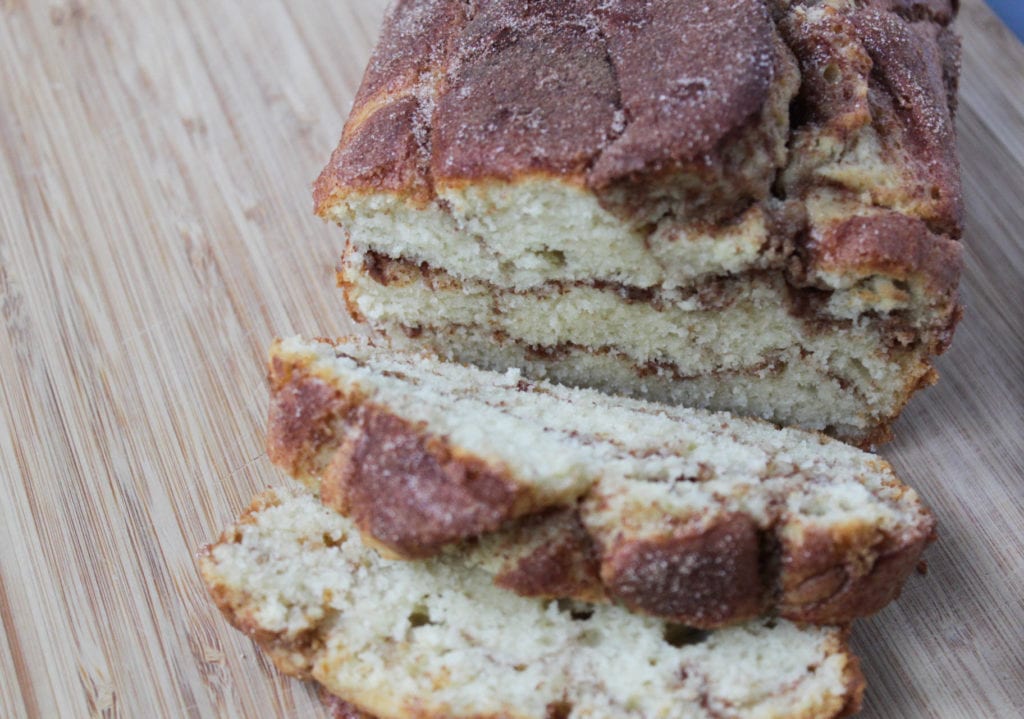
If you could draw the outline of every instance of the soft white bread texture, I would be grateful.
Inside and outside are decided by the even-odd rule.
[[[383,559],[363,544],[350,521],[326,508],[311,494],[278,491],[261,494],[239,521],[201,555],[200,571],[215,601],[232,624],[255,640],[282,672],[315,682],[344,701],[345,716],[372,716],[381,719],[656,719],[827,718],[853,713],[858,707],[864,682],[841,629],[761,620],[705,634],[629,613],[622,608],[522,598],[492,586],[489,576],[450,557],[411,563]]]
[[[829,0],[825,2],[744,0],[716,3],[575,0],[542,8],[513,0],[475,5],[449,0],[405,1],[390,14],[340,145],[316,185],[317,213],[345,227],[349,245],[339,276],[351,313],[384,335],[430,348],[448,358],[659,401],[726,410],[820,431],[865,446],[889,438],[889,427],[913,393],[934,381],[933,358],[947,348],[960,313],[957,289],[961,264],[962,201],[954,129],[959,54],[948,1]]]
[[[333,344],[292,339],[277,342],[271,350],[268,449],[271,460],[320,491],[324,503],[351,517],[370,542],[392,556],[421,559],[468,540],[481,540],[472,561],[491,569],[498,584],[526,595],[614,600],[635,610],[705,628],[720,626],[768,613],[814,623],[840,623],[876,611],[894,598],[933,534],[934,520],[915,492],[902,484],[883,460],[824,436],[774,427],[767,423],[526,380],[516,372],[501,374],[438,360],[424,354],[400,353],[354,338]]]

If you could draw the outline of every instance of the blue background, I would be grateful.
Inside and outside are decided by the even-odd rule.
[[[1019,38],[1024,39],[1024,0],[987,0],[990,6],[1017,35]]]

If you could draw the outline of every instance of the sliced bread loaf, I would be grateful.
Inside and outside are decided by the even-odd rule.
[[[877,611],[894,597],[933,535],[934,519],[914,491],[901,484],[885,461],[821,435],[781,429],[764,422],[610,396],[439,361],[427,355],[395,353],[353,338],[333,344],[292,339],[277,342],[271,351],[268,450],[272,460],[319,491],[325,504],[352,518],[367,540],[394,558],[424,558],[473,539],[469,561],[491,570],[498,583],[525,595],[618,601],[635,610],[706,629],[770,613],[814,623],[840,623]]]
[[[961,313],[957,290],[962,264],[963,203],[954,125],[960,42],[949,26],[957,5],[949,0],[647,0],[570,0],[564,2],[401,0],[388,16],[339,144],[315,186],[316,213],[343,226],[349,243],[339,276],[351,314],[393,339],[429,348],[448,358],[671,403],[725,410],[828,433],[865,446],[882,441],[912,393],[934,381],[933,358],[948,346]]]
[[[259,496],[244,516],[200,556],[201,573],[215,601],[232,624],[253,638],[284,673],[315,681],[337,699],[329,702],[337,717],[393,719],[531,719],[778,718],[820,718],[841,716],[858,709],[864,682],[841,629],[762,620],[706,634],[629,613],[622,608],[522,598],[494,587],[486,574],[449,557],[418,562],[390,562],[364,546],[350,521],[324,507],[311,494],[276,491]]]

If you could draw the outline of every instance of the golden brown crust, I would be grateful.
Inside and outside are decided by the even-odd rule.
[[[613,70],[608,64],[604,44],[593,30],[590,3],[579,0],[544,0],[528,3],[501,0],[481,4],[456,43],[449,64],[449,77],[438,98],[433,120],[431,171],[439,183],[462,182],[488,178],[512,179],[525,174],[581,175],[609,140],[617,106],[617,89]]]
[[[368,542],[395,558],[418,559],[435,555],[447,546],[499,531],[506,531],[506,544],[522,546],[517,559],[496,572],[498,584],[527,596],[560,597],[594,601],[606,595],[642,612],[701,628],[716,628],[770,611],[800,621],[837,625],[874,612],[895,597],[933,535],[934,519],[923,506],[918,520],[890,537],[871,525],[858,524],[828,533],[793,533],[792,524],[779,517],[769,526],[759,528],[748,515],[734,513],[702,518],[691,523],[660,516],[655,524],[614,522],[615,530],[595,528],[586,516],[559,510],[555,500],[542,500],[530,493],[511,468],[494,465],[359,395],[317,387],[330,383],[312,374],[301,356],[290,361],[277,357],[272,364],[272,407],[268,435],[275,438],[271,459],[295,475],[316,474],[324,455],[334,453],[320,481],[322,502],[352,519]],[[593,490],[581,500],[600,511],[600,492]],[[297,415],[315,424],[296,431],[292,425]],[[531,545],[529,536],[545,536],[546,547]]]
[[[955,300],[963,264],[963,248],[960,243],[929,231],[925,222],[894,212],[884,212],[879,214],[852,217],[835,223],[810,236],[809,241],[801,246],[810,272],[846,272],[854,276],[880,275],[891,279],[908,281],[920,278],[926,285],[931,296]]]
[[[849,134],[871,122],[871,110],[868,102],[867,81],[873,66],[872,59],[860,43],[854,27],[847,16],[833,10],[828,22],[811,22],[802,12],[784,15],[779,26],[787,43],[799,61],[801,72],[801,87],[795,102],[796,111],[791,119],[797,129],[809,125],[816,126],[845,140]]]
[[[294,477],[304,478],[321,473],[341,440],[341,432],[349,414],[358,404],[359,400],[345,397],[327,383],[306,373],[304,369],[275,356],[271,358],[268,370],[268,382],[271,400],[268,413],[268,427],[266,446],[270,460]],[[323,457],[324,448],[331,450],[330,456]]]
[[[937,42],[936,28],[930,23],[907,23],[894,14],[867,11],[854,15],[854,22],[863,43],[874,63],[871,78],[881,92],[872,93],[875,115],[899,124],[899,128],[881,128],[883,137],[898,137],[917,161],[917,183],[905,189],[909,194],[918,195],[921,204],[929,208],[925,218],[939,231],[954,237],[961,236],[963,221],[963,207],[955,129],[948,100],[948,87],[943,59],[947,56]]]
[[[932,233],[923,221],[896,212],[884,211],[873,215],[852,217],[817,228],[797,241],[796,254],[802,266],[797,269],[802,281],[813,285],[821,275],[842,276],[851,284],[860,279],[880,276],[893,283],[894,297],[917,305],[917,328],[911,328],[898,314],[888,319],[887,331],[894,338],[893,345],[914,345],[924,340],[926,354],[941,354],[949,347],[956,326],[962,316],[958,288],[964,262],[963,245],[950,238]],[[934,372],[907,388],[907,400],[915,390],[934,384]],[[916,287],[920,299],[912,298]],[[790,273],[797,267],[791,262]]]
[[[843,10],[827,6],[795,10],[780,21],[780,28],[800,62],[803,80],[793,119],[793,151],[785,182],[788,197],[800,197],[824,183],[848,188],[853,194],[870,193],[872,205],[894,208],[925,221],[933,231],[959,239],[963,223],[962,191],[953,118],[959,67],[959,44],[953,32],[930,20],[915,22],[904,19],[924,12],[887,12],[875,8],[908,4],[882,0]],[[818,173],[821,164],[846,161],[842,172],[822,178]],[[877,157],[856,155],[863,144],[877,143]],[[859,165],[852,181],[844,175]]]
[[[377,544],[404,558],[415,559],[434,555],[445,545],[497,529],[505,522],[521,513],[525,498],[524,490],[508,478],[507,471],[459,451],[442,438],[430,435],[383,408],[366,402],[348,417],[345,441],[324,473],[321,484],[321,497],[324,504],[353,519],[357,527]]]
[[[601,575],[609,595],[633,610],[686,623],[701,628],[717,626],[758,616],[767,608],[768,593],[762,581],[758,529],[750,517],[737,513],[717,517],[709,522],[705,519],[678,527],[663,536],[633,539],[604,538]]]
[[[362,121],[357,132],[352,132],[350,138],[339,145],[332,155],[329,166],[335,170],[324,174],[315,186],[314,201],[319,208],[329,206],[336,192],[381,191],[394,193],[411,201],[424,202],[430,198],[432,190],[422,169],[426,159],[422,145],[417,139],[418,125],[423,122],[419,100],[412,95],[378,107]]]
[[[433,94],[438,73],[448,52],[448,45],[466,20],[466,4],[460,0],[398,0],[391,8],[353,104],[341,141],[314,186],[314,201],[317,213],[325,213],[338,196],[354,192],[388,191],[415,203],[425,202],[433,193],[428,171],[430,159],[429,139],[431,107],[423,101]]]
[[[743,0],[727,3],[699,3],[668,0],[640,3],[619,0],[602,4],[598,12],[608,51],[620,85],[622,106],[630,121],[624,130],[598,159],[589,181],[597,189],[627,176],[644,175],[708,158],[729,135],[756,118],[766,101],[776,68],[774,41],[775,31],[764,3],[759,0]]]
[[[497,0],[472,6],[450,0],[404,1],[388,18],[339,146],[314,187],[317,212],[325,217],[339,198],[354,193],[387,192],[419,203],[430,197],[436,185],[460,185],[485,179],[513,181],[540,174],[590,186],[604,196],[606,190],[657,203],[676,190],[667,174],[692,175],[685,192],[698,196],[707,192],[701,186],[712,180],[710,197],[683,202],[719,215],[767,196],[785,144],[772,103],[784,108],[796,86],[794,62],[779,38],[763,0],[714,4],[660,0],[650,3],[547,0]],[[610,202],[621,209],[643,212],[643,208],[625,207],[620,198]],[[740,145],[758,157],[740,157]],[[387,102],[403,106],[389,111]]]
[[[415,87],[423,75],[432,73],[442,62],[447,52],[447,45],[465,22],[467,6],[462,0],[397,0],[390,9],[353,104],[353,116],[376,97],[398,95]]]
[[[780,39],[763,0],[716,3],[683,2],[665,0],[643,3],[620,0],[600,4],[596,13],[619,88],[622,116],[618,134],[596,158],[586,180],[608,208],[632,216],[650,219],[669,212],[712,221],[743,211],[750,203],[767,197],[778,166],[783,163],[784,126],[788,103],[797,86],[795,61]]]
[[[817,623],[824,617],[849,616],[854,613],[874,614],[898,596],[904,580],[914,569],[925,547],[936,538],[934,519],[928,515],[920,525],[898,536],[891,536],[871,527],[859,527],[854,531],[806,532],[797,540],[784,538],[781,550],[781,569],[778,582],[780,597],[779,615],[795,621]]]
[[[435,182],[459,185],[487,178],[514,181],[539,173],[590,186],[615,206],[622,205],[616,193],[626,191],[636,202],[657,205],[667,192],[711,193],[712,197],[684,199],[683,206],[722,213],[766,196],[777,167],[773,135],[788,122],[770,111],[773,84],[788,83],[793,50],[804,74],[798,116],[829,116],[829,128],[853,129],[849,109],[859,108],[857,126],[872,124],[889,150],[897,150],[911,165],[900,192],[915,196],[922,216],[947,235],[960,235],[962,207],[952,116],[959,65],[958,42],[946,26],[957,12],[952,0],[861,0],[808,34],[793,29],[792,14],[815,3],[793,2],[755,0],[715,4],[670,0],[649,2],[574,0],[570,2],[497,0],[472,6],[457,0],[402,0],[387,19],[338,149],[315,185],[316,210],[323,215],[345,194],[383,191],[420,202],[432,196]],[[685,174],[695,181],[673,189],[666,174]],[[789,46],[782,45],[773,14]]]

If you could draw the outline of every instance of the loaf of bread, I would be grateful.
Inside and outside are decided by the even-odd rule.
[[[268,449],[271,460],[319,491],[325,504],[352,518],[366,540],[390,557],[413,559],[433,556],[450,547],[493,575],[498,584],[524,595],[618,602],[636,611],[703,628],[724,626],[768,613],[807,623],[836,624],[877,611],[895,596],[933,534],[934,519],[913,490],[901,484],[885,461],[824,436],[745,419],[526,380],[514,371],[501,374],[374,346],[356,338],[333,343],[279,340],[271,350]]]
[[[889,438],[889,427],[914,391],[934,381],[933,357],[947,348],[960,313],[957,290],[961,266],[962,201],[953,122],[959,66],[959,42],[948,26],[955,10],[950,0],[647,0],[487,0],[399,0],[389,15],[339,145],[315,186],[316,212],[344,226],[348,241],[338,276],[351,314],[397,342],[431,348],[445,357],[494,369],[522,368],[528,375],[676,404],[732,411],[827,433],[864,446]]]
[[[843,716],[858,709],[863,683],[856,659],[849,653],[843,630],[826,627],[801,627],[783,620],[762,620],[708,633],[631,614],[621,608],[523,598],[494,587],[487,575],[450,557],[417,562],[389,562],[364,546],[349,520],[325,508],[309,493],[267,492],[200,557],[201,574],[218,606],[233,624],[256,641],[282,672],[318,683],[334,697],[330,705],[338,717],[393,719],[603,719],[821,718]]]

